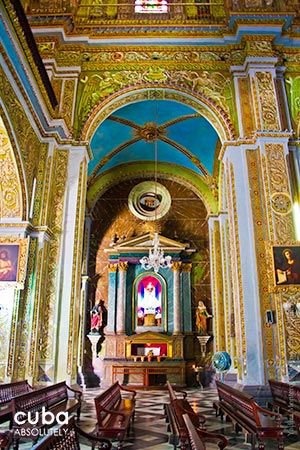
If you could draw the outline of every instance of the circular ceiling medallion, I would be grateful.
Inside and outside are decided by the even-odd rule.
[[[138,184],[131,190],[128,199],[128,205],[131,212],[133,214],[137,217],[143,220],[153,221],[161,218],[166,215],[170,208],[171,204],[171,197],[169,191],[162,184],[152,181],[146,181]]]

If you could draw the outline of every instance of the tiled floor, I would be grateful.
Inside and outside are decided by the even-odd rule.
[[[167,428],[163,408],[163,404],[168,402],[168,396],[167,391],[161,390],[152,390],[150,391],[138,391],[136,409],[136,420],[131,434],[126,440],[124,448],[132,450],[170,450],[174,447],[168,444],[168,439]],[[212,403],[216,398],[216,391],[212,389],[203,390],[197,389],[187,389],[189,401],[196,412],[200,412],[206,416],[207,420],[206,426],[209,431],[225,434],[229,440],[228,450],[233,449],[238,450],[251,449],[251,444],[244,444],[244,435],[241,433],[238,437],[234,432],[231,422],[223,422],[218,418],[215,417],[215,412],[212,407]],[[81,424],[82,428],[92,430],[91,418],[95,418],[93,407],[93,398],[97,391],[93,390],[88,390],[85,394],[85,404],[83,411]],[[285,450],[300,450],[300,442],[297,436],[292,436],[286,439]],[[270,445],[266,445],[266,449],[277,449],[276,443],[270,443]],[[207,450],[215,449],[218,447],[207,444]]]
[[[174,447],[168,444],[168,438],[166,422],[164,415],[163,404],[168,402],[168,396],[166,391],[162,390],[153,390],[149,391],[138,391],[136,409],[136,418],[134,426],[129,436],[124,443],[124,449],[133,450],[170,450]],[[200,412],[207,417],[207,427],[208,431],[218,432],[226,435],[229,440],[228,450],[251,450],[251,445],[244,442],[244,437],[242,433],[238,436],[234,433],[233,428],[230,422],[226,422],[222,423],[220,419],[215,417],[214,411],[212,407],[212,402],[216,397],[216,393],[213,389],[209,389],[202,391],[199,389],[187,389],[188,394],[188,398],[195,411]],[[80,426],[87,431],[92,431],[95,421],[94,396],[101,392],[100,389],[89,389],[84,394],[84,406],[83,404]],[[287,435],[285,441],[285,450],[300,450],[300,442],[295,435],[289,437]],[[20,444],[20,450],[26,450],[32,447],[28,442]],[[266,445],[266,449],[277,449],[276,443],[271,443]],[[82,443],[81,450],[91,449]],[[207,445],[208,450],[217,449],[212,445]]]

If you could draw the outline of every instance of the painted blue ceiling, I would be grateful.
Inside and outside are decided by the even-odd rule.
[[[137,103],[133,103],[122,108],[113,113],[111,117],[105,120],[96,130],[91,141],[91,147],[94,158],[89,164],[89,174],[93,173],[98,164],[114,150],[136,136],[138,129],[147,123],[152,122],[163,128],[163,136],[158,141],[158,161],[178,164],[198,173],[202,173],[197,166],[190,158],[196,157],[211,175],[213,171],[215,152],[218,136],[215,130],[205,118],[198,116],[196,111],[189,107],[180,103],[168,100],[146,100]],[[142,139],[126,146],[96,172],[99,173],[121,164],[133,162],[154,160],[154,143]],[[181,150],[190,152],[189,158]],[[115,120],[121,119],[121,123]],[[165,137],[167,142],[162,141]]]
[[[120,153],[115,156],[103,167],[103,171],[109,169],[125,162],[151,161],[154,161],[154,147],[153,143],[148,143],[140,141],[130,146],[129,146]],[[190,161],[190,159],[172,146],[164,142],[158,142],[158,160],[162,162],[175,163],[182,166],[186,167],[200,174],[200,170]],[[154,163],[153,166],[154,169]]]

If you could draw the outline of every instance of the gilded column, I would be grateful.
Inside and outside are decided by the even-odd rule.
[[[181,275],[182,287],[181,291],[182,297],[182,304],[183,324],[183,328],[184,332],[192,332],[192,317],[191,294],[191,277],[192,263],[182,263],[182,271]]]
[[[290,152],[289,153],[289,163],[291,171],[291,179],[293,199],[293,214],[295,230],[296,238],[297,241],[300,241],[300,188],[299,190],[300,182],[300,143],[289,147]]]
[[[54,331],[58,310],[59,295],[56,288],[58,284],[60,274],[59,269],[62,241],[62,231],[66,190],[68,155],[67,151],[50,148],[47,162],[45,178],[42,193],[41,212],[39,219],[40,228],[39,235],[42,236],[42,231],[46,224],[49,228],[49,236],[47,244],[47,248],[42,250],[42,254],[40,259],[38,272],[42,270],[42,277],[38,278],[39,281],[35,307],[34,311],[37,312],[37,317],[34,317],[34,325],[38,324],[38,329],[36,335],[38,342],[38,352],[37,365],[34,361],[32,353],[36,344],[33,333],[31,356],[30,371],[34,373],[28,376],[35,376],[35,372],[41,373],[43,377],[54,383],[55,375],[55,347],[56,335]]]
[[[82,381],[81,385],[85,385],[82,369],[84,354],[87,333],[90,331],[90,320],[87,320],[87,315],[89,315],[90,306],[88,298],[88,283],[89,279],[88,272],[88,259],[89,251],[92,220],[92,216],[86,216],[85,219],[84,242],[83,249],[83,259],[81,279],[80,312],[79,330],[78,355],[78,371]]]
[[[291,245],[295,239],[295,232],[293,224],[290,174],[287,166],[288,144],[290,133],[286,131],[291,125],[283,80],[284,68],[277,66],[278,60],[272,46],[272,38],[261,37],[257,39],[246,37],[246,50],[248,55],[243,66],[232,68],[235,76],[239,78],[239,88],[236,92],[241,107],[241,119],[245,125],[251,116],[252,124],[248,132],[243,134],[249,136],[252,127],[252,142],[239,149],[246,155],[242,158],[246,163],[249,180],[248,187],[252,213],[251,219],[253,230],[253,245],[255,252],[255,261],[257,277],[257,287],[259,298],[257,308],[257,313],[260,317],[261,328],[258,332],[262,341],[262,348],[264,356],[264,379],[277,377],[284,378],[287,373],[287,360],[284,330],[282,305],[283,301],[282,291],[275,294],[273,258],[272,251],[274,245],[283,246]],[[266,327],[266,315],[268,310],[276,310],[277,323]],[[250,88],[247,95],[241,88],[246,81]],[[249,106],[253,109],[248,112]],[[247,100],[243,101],[246,94]],[[291,290],[287,285],[286,289]]]
[[[118,263],[109,263],[108,266],[109,275],[108,296],[108,320],[106,330],[107,335],[115,333],[116,329],[116,312],[117,290],[117,277]]]
[[[88,279],[90,278],[86,275],[82,275],[81,280],[81,287],[80,306],[79,329],[79,337],[80,337],[78,345],[78,360],[77,364],[78,368],[78,374],[81,380],[81,385],[84,389],[86,387],[84,378],[83,369],[83,360],[85,345],[85,339],[86,315],[87,293]]]
[[[209,217],[209,224],[210,246],[211,281],[212,297],[214,324],[214,347],[215,351],[225,351],[225,337],[224,316],[223,293],[222,264],[222,256],[220,240],[220,225],[218,217]]]
[[[220,242],[221,246],[222,268],[223,290],[223,298],[224,320],[224,328],[225,346],[225,350],[233,356],[234,356],[234,348],[231,338],[231,317],[233,310],[232,298],[231,285],[230,281],[231,277],[229,261],[229,253],[228,232],[227,234],[228,226],[228,213],[222,213],[219,215],[220,227]]]
[[[178,261],[174,261],[172,265],[173,275],[173,288],[174,316],[174,320],[173,335],[177,335],[182,333],[182,324],[181,326],[182,320],[181,308],[180,295],[180,271],[182,263]]]
[[[119,275],[118,283],[117,302],[117,324],[116,330],[117,334],[125,334],[125,320],[126,298],[126,278],[128,266],[128,262],[122,261],[118,263]]]

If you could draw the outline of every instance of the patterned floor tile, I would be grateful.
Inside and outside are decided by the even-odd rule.
[[[167,391],[163,390],[156,390],[154,391],[138,391],[137,396],[135,424],[124,443],[124,448],[130,450],[172,450],[173,446],[168,444],[168,440],[167,425],[165,419],[163,405],[169,401]],[[208,431],[225,434],[229,441],[228,450],[251,450],[251,445],[246,443],[243,434],[235,435],[231,422],[221,422],[221,419],[215,417],[215,412],[212,406],[212,402],[216,399],[216,391],[212,389],[207,390],[191,389],[187,389],[188,395],[188,399],[195,411],[206,416],[207,420],[206,424]],[[94,427],[96,420],[96,416],[94,406],[94,397],[103,391],[100,389],[89,389],[84,392],[84,403],[82,409],[82,413],[80,426],[87,431],[91,431]],[[297,436],[287,436],[285,440],[285,450],[300,450],[300,442]],[[27,450],[31,448],[31,444],[28,442],[20,444],[20,450]],[[277,448],[276,442],[266,444],[266,450],[272,450]],[[81,450],[87,450],[91,448],[82,443]],[[208,444],[207,450],[216,450],[215,446]],[[0,427],[5,428],[5,425]]]

